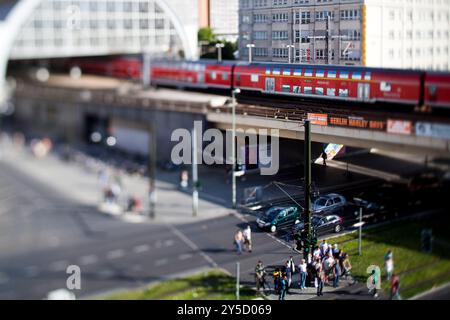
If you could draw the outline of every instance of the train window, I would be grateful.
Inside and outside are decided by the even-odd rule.
[[[211,71],[210,76],[212,80],[216,80],[217,78],[217,73],[216,72],[212,72]]]
[[[299,86],[293,86],[293,93],[299,94],[300,92],[301,94],[301,87]]]
[[[370,82],[371,78],[371,72],[366,72],[365,75],[364,79],[367,80],[369,80]]]
[[[348,97],[348,89],[339,89],[339,96],[342,97]]]
[[[280,75],[281,71],[279,68],[274,68],[273,71],[273,75]]]
[[[251,77],[251,82],[257,82],[259,81],[259,77],[258,74],[252,74]]]
[[[304,89],[304,93],[307,94],[313,94],[313,92],[312,87],[305,87]]]
[[[316,77],[320,77],[323,78],[325,74],[325,71],[323,70],[317,70],[316,73]]]
[[[391,84],[387,82],[382,81],[380,84],[380,90],[384,92],[390,92],[392,88]]]
[[[229,74],[227,72],[223,72],[221,76],[222,76],[222,80],[226,80],[225,81],[229,79]]]
[[[271,69],[269,68],[267,68],[265,73],[266,75],[270,75],[271,73]]]
[[[324,88],[318,87],[316,87],[315,91],[316,95],[324,95]]]
[[[291,86],[289,85],[282,85],[282,92],[290,93],[289,92],[291,91]]]
[[[341,71],[340,74],[340,78],[343,79],[348,79],[349,77],[349,72],[347,71]]]
[[[291,70],[289,69],[284,69],[283,71],[283,75],[288,76],[292,75],[291,74]]]
[[[301,69],[297,69],[295,70],[294,71],[294,76],[301,76],[302,74],[302,70]]]
[[[353,72],[352,75],[352,79],[357,80],[361,80],[362,78],[362,73],[360,72]]]
[[[336,71],[328,71],[328,78],[336,78],[336,73],[337,75]]]
[[[327,88],[327,96],[336,96],[336,89],[334,88]]]
[[[311,69],[306,69],[305,72],[305,76],[308,77],[312,77],[313,75],[313,70]]]

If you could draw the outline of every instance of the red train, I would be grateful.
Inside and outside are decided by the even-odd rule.
[[[361,103],[373,104],[381,102],[414,106],[426,106],[432,108],[450,108],[450,74],[420,71],[341,66],[261,63],[249,63],[227,61],[221,63],[211,60],[188,61],[158,60],[153,60],[151,64],[151,80],[154,85],[170,86],[180,88],[211,89],[220,89],[231,90],[238,87],[243,92],[259,92],[264,95],[280,95],[312,99],[327,99],[337,101],[353,101]],[[139,58],[121,57],[115,57],[107,59],[93,60],[81,59],[72,61],[71,64],[79,66],[83,72],[136,79],[141,77],[142,62]]]

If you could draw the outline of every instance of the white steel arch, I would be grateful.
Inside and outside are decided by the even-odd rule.
[[[177,2],[172,0],[20,0],[11,11],[5,21],[0,22],[0,33],[2,37],[2,46],[0,46],[0,88],[4,87],[7,62],[10,59],[22,59],[68,57],[72,56],[118,54],[148,52],[177,54],[181,50],[186,58],[196,58],[196,37],[191,34],[197,27],[187,26],[179,15],[183,10],[175,10],[171,4]],[[2,90],[0,90],[0,102],[1,98]]]

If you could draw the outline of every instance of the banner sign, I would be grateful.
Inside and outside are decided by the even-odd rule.
[[[389,119],[388,121],[387,128],[387,132],[390,133],[396,134],[411,135],[412,133],[413,125],[411,121],[395,120]]]
[[[327,126],[328,126],[328,115],[326,114],[320,114],[308,113],[308,120],[310,120],[312,125]]]
[[[436,124],[420,122],[417,122],[416,125],[415,129],[416,133],[417,136],[428,137],[447,139],[450,139],[450,125],[446,124]]]
[[[381,120],[368,120],[362,117],[329,117],[329,124],[333,126],[337,126],[346,127],[366,129],[381,131],[386,131],[386,122]]]

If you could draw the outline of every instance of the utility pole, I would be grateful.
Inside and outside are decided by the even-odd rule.
[[[218,51],[218,62],[221,63],[222,61],[222,49],[226,46],[222,43],[218,43],[217,42],[216,47]]]
[[[236,300],[240,300],[240,262],[237,262],[236,267]]]
[[[150,52],[144,52],[143,55],[142,75],[142,83],[144,88],[149,88],[151,84],[151,57]]]
[[[155,217],[155,208],[157,199],[156,190],[156,151],[157,153],[156,144],[156,129],[154,125],[148,127],[149,141],[149,157],[148,161],[149,181],[149,217],[153,220]]]
[[[304,145],[304,222],[307,242],[307,250],[304,249],[304,257],[307,262],[308,260],[308,255],[311,251],[310,242],[309,240],[312,239],[311,226],[311,197],[310,199],[311,191],[311,129],[311,125],[310,120],[305,120],[304,125],[305,134]]]
[[[193,217],[196,217],[198,213],[198,171],[197,164],[198,160],[197,153],[197,131],[195,127],[194,126],[192,133],[192,158],[193,156],[192,165],[193,189]]]
[[[240,89],[234,89],[232,92],[232,205],[233,209],[236,209],[237,200],[236,189],[236,107],[237,103],[236,98],[236,94],[240,94]]]
[[[363,223],[362,219],[363,217],[362,213],[363,209],[361,208],[360,207],[359,218],[359,235],[358,252],[360,257],[362,254],[362,229]]]

